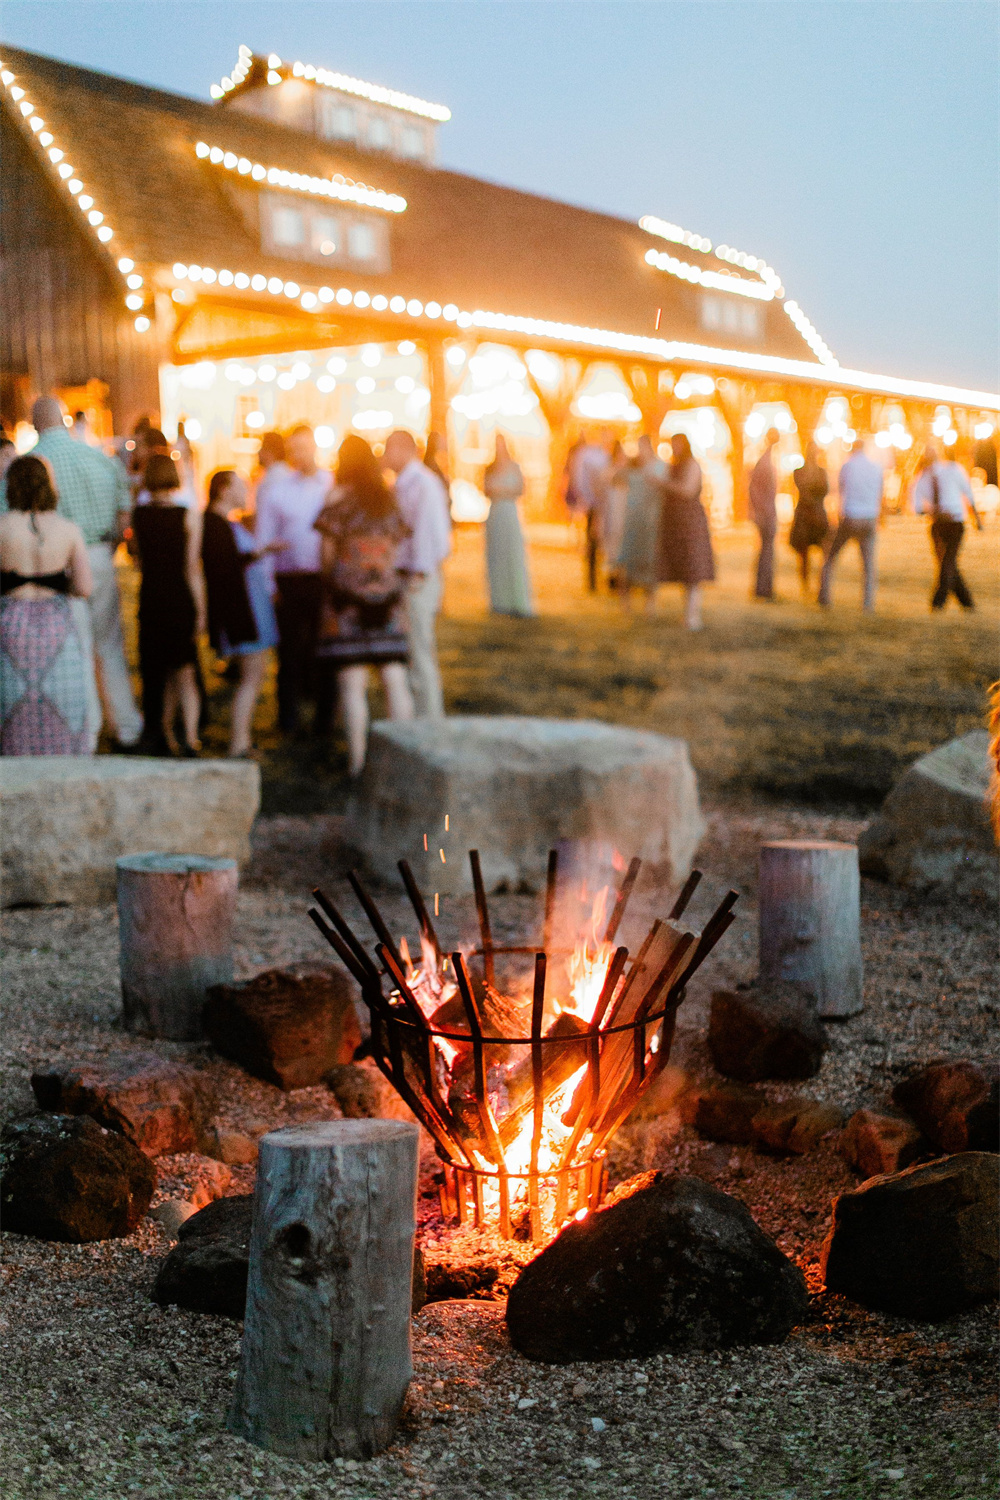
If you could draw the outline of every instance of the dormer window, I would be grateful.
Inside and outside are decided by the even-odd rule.
[[[390,264],[388,223],[381,217],[369,217],[363,209],[343,208],[334,213],[323,203],[297,202],[282,194],[264,191],[260,194],[259,207],[262,248],[278,256],[311,261],[318,264],[363,264],[368,271],[388,271]]]
[[[367,143],[372,149],[381,150],[390,150],[392,143],[392,131],[388,122],[382,116],[374,116],[369,120],[367,132]]]
[[[403,127],[400,133],[400,150],[403,155],[412,158],[422,158],[425,154],[425,141],[424,134],[418,127]]]
[[[322,99],[320,116],[321,124],[321,134],[328,139],[355,140],[357,136],[357,113],[352,107],[340,103],[335,99]]]
[[[275,203],[271,215],[271,237],[276,247],[299,248],[305,244],[305,221],[303,212],[298,208],[282,203]]]

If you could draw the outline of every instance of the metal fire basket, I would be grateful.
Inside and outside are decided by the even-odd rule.
[[[443,1166],[442,1206],[447,1216],[482,1226],[495,1212],[501,1234],[541,1239],[547,1223],[557,1228],[567,1217],[600,1206],[606,1184],[606,1145],[669,1059],[677,1012],[691,978],[734,919],[735,891],[726,894],[699,934],[680,922],[702,874],[691,874],[666,918],[655,922],[635,955],[613,944],[641,866],[634,858],[617,892],[603,938],[606,967],[593,1014],[585,1022],[564,1010],[543,1033],[547,972],[553,959],[565,958],[569,950],[552,946],[558,875],[557,850],[549,854],[541,947],[507,946],[494,943],[478,851],[469,851],[481,943],[470,952],[445,955],[408,862],[401,860],[398,867],[420,929],[422,949],[445,974],[450,965],[455,991],[446,1025],[436,1012],[430,1019],[413,992],[403,956],[377,906],[355,871],[347,877],[377,939],[370,954],[333,902],[318,888],[310,917],[358,983],[371,1017],[371,1048],[375,1063],[433,1138]],[[510,1005],[494,983],[497,956],[534,954],[530,1033],[504,1034],[497,1017],[510,1016]],[[578,1079],[560,1118],[562,1137],[541,1164],[546,1108],[576,1073]],[[509,1160],[519,1137],[527,1170]]]

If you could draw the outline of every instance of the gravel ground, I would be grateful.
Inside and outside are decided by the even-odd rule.
[[[891,1496],[991,1500],[996,1493],[994,1309],[927,1326],[873,1315],[821,1291],[816,1268],[833,1196],[852,1181],[840,1158],[827,1149],[790,1163],[700,1141],[670,1118],[627,1125],[614,1144],[615,1177],[656,1165],[701,1176],[744,1198],[761,1224],[804,1269],[813,1291],[811,1319],[780,1347],[558,1368],[533,1365],[514,1354],[505,1338],[502,1301],[438,1302],[414,1320],[415,1376],[398,1442],[371,1463],[304,1466],[271,1456],[227,1435],[223,1426],[239,1355],[239,1325],[153,1305],[149,1290],[169,1240],[149,1217],[129,1239],[79,1247],[3,1235],[5,1295],[0,1367],[7,1421],[0,1475],[6,1500],[239,1499],[246,1497],[490,1497],[631,1497],[654,1500],[743,1495],[753,1500],[878,1500]],[[865,881],[862,895],[867,997],[862,1015],[830,1026],[831,1045],[820,1075],[799,1089],[849,1108],[881,1102],[909,1063],[943,1055],[991,1056],[995,1050],[995,919],[987,910],[925,902]],[[119,1030],[115,913],[106,907],[5,913],[0,1115],[30,1108],[29,1072],[38,1062],[148,1049]],[[704,969],[682,1011],[674,1059],[691,1072],[709,1072],[704,1036],[711,988],[750,977],[755,967],[755,857],[761,839],[786,836],[856,837],[858,821],[783,808],[731,804],[713,811],[700,861],[707,874],[695,919],[731,884],[742,892],[738,919]],[[338,881],[338,819],[287,817],[263,821],[238,908],[237,973],[326,957],[304,913],[310,884]],[[284,1094],[197,1050],[158,1042],[164,1056],[195,1057],[216,1076],[222,1124],[251,1132],[296,1120],[337,1117],[337,1105],[322,1087]],[[501,1292],[531,1249],[442,1225],[427,1180],[419,1208],[427,1258],[488,1259],[499,1264]],[[497,933],[527,938],[539,920],[537,899],[509,895],[492,900]],[[158,1199],[187,1191],[198,1172],[194,1158],[161,1158]],[[664,898],[638,893],[621,940],[634,943]],[[468,934],[472,905],[456,900],[442,913],[441,933],[449,942]],[[397,896],[382,902],[392,926],[411,927]],[[254,1169],[234,1169],[230,1192],[249,1191]]]

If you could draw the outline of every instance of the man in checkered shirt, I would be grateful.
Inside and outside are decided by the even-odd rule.
[[[33,451],[51,465],[59,497],[58,512],[77,524],[83,533],[95,584],[86,607],[89,613],[96,662],[99,666],[104,714],[121,750],[135,749],[142,735],[143,721],[136,705],[124,649],[118,585],[114,565],[114,554],[132,503],[126,475],[119,463],[74,438],[66,428],[60,403],[52,397],[41,397],[33,403],[32,423],[40,437]],[[94,744],[101,720],[101,704],[91,704],[91,727]],[[0,510],[7,511],[5,483],[0,486]]]

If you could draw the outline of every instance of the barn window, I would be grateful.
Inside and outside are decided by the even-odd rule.
[[[371,261],[376,258],[378,251],[377,239],[374,227],[368,223],[356,222],[349,226],[348,235],[348,252],[351,259],[362,261]]]
[[[274,205],[271,214],[271,237],[275,246],[286,247],[299,247],[305,243],[305,227],[303,213],[297,208],[287,205]]]

